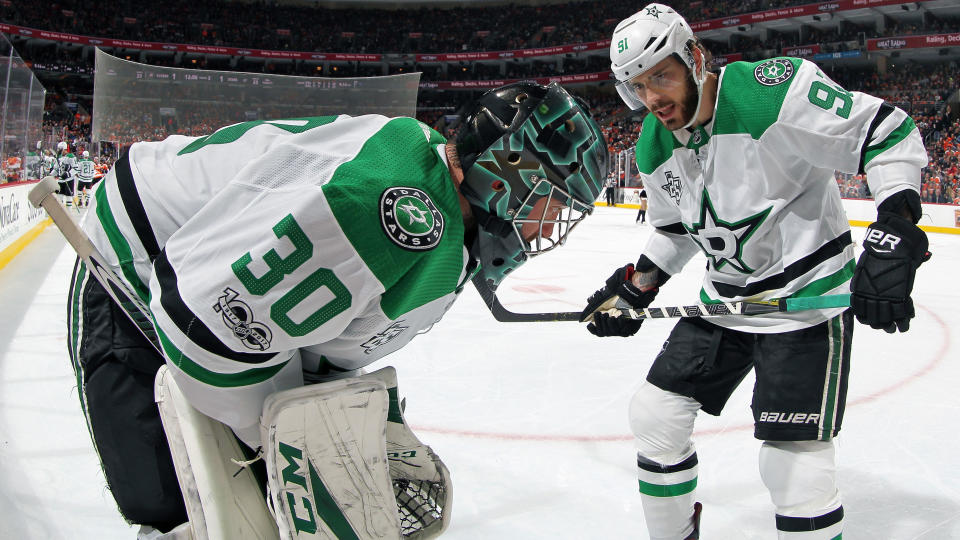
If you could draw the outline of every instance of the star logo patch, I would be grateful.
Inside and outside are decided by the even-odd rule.
[[[652,16],[659,19],[659,15],[666,12],[664,12],[659,10],[657,6],[655,5],[646,8],[646,13],[644,14]]]
[[[682,193],[682,188],[681,179],[673,175],[672,171],[666,171],[665,176],[667,180],[666,184],[661,185],[661,187],[679,206]]]
[[[432,249],[439,243],[444,227],[444,218],[433,202],[423,190],[407,187],[393,187],[384,191],[380,200],[381,222],[384,231],[394,243],[405,249],[419,251]]]
[[[683,224],[693,240],[697,243],[707,256],[714,269],[718,270],[728,264],[737,271],[744,274],[750,274],[755,271],[743,260],[744,247],[771,211],[772,207],[747,218],[734,222],[723,221],[718,215],[706,189],[704,189],[701,202],[701,208],[699,222],[690,226]]]
[[[795,70],[793,65],[789,60],[781,59],[772,59],[758,65],[754,71],[755,77],[757,81],[766,86],[772,86],[780,84],[790,79],[793,75]]]

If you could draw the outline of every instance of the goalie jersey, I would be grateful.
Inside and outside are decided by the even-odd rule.
[[[95,204],[82,225],[115,270],[149,306],[168,364],[185,395],[198,410],[231,426],[248,445],[259,446],[258,420],[265,396],[338,371],[358,369],[398,349],[441,318],[466,280],[468,256],[464,244],[464,225],[456,191],[445,160],[442,136],[412,118],[338,116],[248,122],[225,127],[206,137],[172,136],[161,142],[135,143],[95,190]]]
[[[834,172],[867,173],[868,184],[878,205],[895,192],[908,189],[919,191],[920,171],[928,159],[918,131],[909,115],[873,96],[844,90],[812,63],[798,58],[776,58],[757,63],[737,62],[725,66],[720,74],[714,118],[697,129],[669,131],[651,114],[646,116],[636,150],[637,162],[649,199],[648,216],[655,230],[643,253],[667,273],[676,274],[699,249],[707,256],[707,269],[700,295],[703,302],[770,299],[848,293],[855,264],[854,247]],[[843,308],[748,317],[732,316],[711,317],[709,321],[728,328],[751,332],[782,332],[812,326],[838,314]]]

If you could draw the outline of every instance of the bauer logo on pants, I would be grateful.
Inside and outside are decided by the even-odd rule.
[[[385,232],[392,241],[404,249],[419,251],[433,249],[439,242],[443,233],[444,223],[443,216],[425,192],[416,188],[404,187],[394,187],[384,190],[380,200],[381,222]]]

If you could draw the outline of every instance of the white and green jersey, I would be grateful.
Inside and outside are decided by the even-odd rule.
[[[92,182],[95,174],[95,164],[90,158],[82,158],[75,164],[75,176],[79,182],[85,182],[89,183]]]
[[[870,188],[878,205],[891,195],[905,189],[919,191],[920,171],[928,159],[915,123],[906,113],[873,96],[844,90],[809,61],[793,58],[777,58],[757,63],[738,62],[727,65],[720,74],[715,114],[708,124],[691,132],[684,129],[670,132],[651,114],[646,117],[636,150],[637,160],[649,197],[648,217],[656,229],[643,253],[666,272],[676,274],[699,248],[707,255],[708,265],[700,296],[704,302],[813,296],[848,292],[855,264],[854,247],[834,174],[836,170],[853,173],[866,172]],[[710,317],[710,321],[729,328],[754,332],[782,332],[818,324],[843,310],[838,309],[747,317]]]
[[[55,166],[53,174],[62,181],[71,178],[74,174],[73,168],[77,159],[74,154],[70,152],[65,152],[67,153],[58,154],[55,161]]]
[[[42,167],[41,174],[42,176],[51,175],[55,174],[56,163],[56,158],[51,155],[44,155],[42,158]]]
[[[443,317],[466,279],[467,253],[464,247],[464,225],[456,191],[445,161],[442,136],[414,119],[373,116],[337,116],[250,122],[225,127],[206,137],[171,136],[162,142],[136,143],[95,189],[95,204],[82,225],[116,270],[149,305],[169,365],[189,401],[202,412],[231,426],[246,442],[259,444],[258,420],[264,398],[274,392],[302,385],[304,379],[362,367],[398,349]]]
[[[36,151],[31,151],[26,154],[25,165],[25,169],[27,173],[27,178],[39,178],[41,162],[41,157]]]

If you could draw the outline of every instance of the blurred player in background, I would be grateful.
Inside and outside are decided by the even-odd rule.
[[[70,207],[73,203],[74,188],[73,169],[76,162],[76,157],[70,150],[67,142],[62,141],[58,143],[51,174],[53,174],[58,180],[60,187],[58,192],[66,205]]]
[[[654,231],[637,263],[619,268],[589,300],[583,318],[612,303],[637,309],[648,307],[662,285],[700,249],[709,261],[700,295],[702,302],[776,299],[852,292],[851,307],[747,317],[681,318],[653,362],[645,382],[631,400],[629,418],[636,439],[640,490],[649,536],[654,539],[698,538],[700,504],[696,502],[697,456],[691,437],[699,410],[717,416],[736,387],[752,368],[756,375],[752,404],[756,437],[761,440],[760,473],[775,508],[779,538],[840,539],[844,514],[838,489],[833,440],[841,428],[847,389],[853,320],[891,332],[907,330],[915,311],[910,297],[916,268],[928,258],[926,234],[914,224],[920,219],[919,178],[928,158],[913,120],[901,110],[871,96],[842,89],[810,61],[793,58],[727,64],[719,75],[707,71],[709,56],[680,14],[661,4],[650,4],[618,25],[611,41],[611,59],[619,94],[632,109],[649,108],[636,149],[638,166],[649,195],[649,218]],[[833,171],[865,172],[878,207],[878,219],[868,230],[858,262]],[[639,330],[641,321],[597,312],[588,330],[599,336],[631,336]]]
[[[205,137],[171,136],[163,141],[134,144],[96,189],[83,227],[117,272],[148,306],[165,356],[160,357],[78,260],[69,302],[70,352],[79,383],[81,401],[110,488],[126,520],[144,525],[144,534],[182,534],[187,516],[154,401],[154,375],[165,361],[186,398],[199,411],[225,424],[252,450],[262,447],[260,419],[266,397],[311,382],[320,390],[330,381],[360,374],[361,368],[397,350],[441,319],[468,281],[478,272],[491,289],[529,258],[560,245],[572,229],[591,212],[608,170],[607,144],[585,105],[559,86],[516,83],[485,93],[462,118],[455,143],[412,118],[330,116],[234,124]],[[383,510],[351,486],[324,482],[338,504],[317,510],[316,528],[340,522],[363,539],[366,518],[384,511],[396,521],[397,505]],[[428,448],[416,448],[390,467],[419,468],[416,474],[445,479],[445,466]],[[280,493],[276,519],[290,529],[304,528],[304,509],[286,506]],[[348,432],[339,425],[316,425],[317,437]],[[392,398],[387,431],[389,448],[390,426],[403,421]],[[371,429],[382,440],[383,428],[371,420],[351,429]],[[357,475],[386,461],[385,455],[376,463],[358,464]],[[310,458],[324,479],[326,460]],[[352,446],[333,437],[329,448]],[[267,463],[277,473],[287,465]],[[355,494],[365,502],[345,503]]]
[[[94,162],[90,157],[89,151],[85,150],[81,153],[81,158],[76,164],[74,168],[74,174],[76,189],[74,198],[78,207],[85,207],[89,205],[89,197],[88,190],[92,187],[96,171]]]

